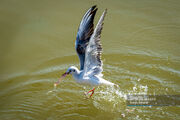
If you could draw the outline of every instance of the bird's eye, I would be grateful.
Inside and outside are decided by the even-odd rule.
[[[72,71],[75,72],[75,70]]]

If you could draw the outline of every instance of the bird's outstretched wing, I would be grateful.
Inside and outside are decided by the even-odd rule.
[[[94,25],[93,23],[94,21],[94,17],[96,13],[97,9],[96,6],[92,6],[85,14],[83,17],[81,22],[80,23],[76,39],[75,46],[77,53],[79,57],[80,63],[80,70],[83,70],[84,68],[85,54],[86,48],[89,42],[89,40],[91,36],[93,33],[94,27],[93,29]]]
[[[103,69],[102,68],[103,62],[102,64],[101,57],[102,47],[100,43],[101,32],[103,27],[103,21],[105,16],[107,12],[107,10],[105,10],[99,20],[93,33],[91,37],[88,45],[86,49],[85,59],[84,70],[84,77],[91,75],[100,75]]]

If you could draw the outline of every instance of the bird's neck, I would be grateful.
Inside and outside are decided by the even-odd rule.
[[[81,70],[80,72],[79,70],[75,73],[71,75],[75,78],[74,79],[78,80],[80,76],[81,72]]]

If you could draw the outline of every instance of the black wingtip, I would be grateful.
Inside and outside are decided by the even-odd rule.
[[[89,14],[94,14],[95,15],[97,10],[99,9],[95,7],[97,7],[97,5],[95,5],[91,7],[91,13]]]
[[[94,14],[95,15],[97,10],[99,9],[97,8],[96,8],[92,10],[90,14]]]
[[[96,5],[94,5],[90,8],[94,9],[98,6]]]
[[[95,12],[99,9],[97,7],[96,9],[97,5],[95,5],[91,7],[91,13],[97,13]]]
[[[91,18],[92,21],[92,25],[93,24],[94,18],[98,9],[98,7],[97,9],[95,4],[93,7],[92,5],[91,11],[89,15],[93,15],[91,16],[92,20]]]

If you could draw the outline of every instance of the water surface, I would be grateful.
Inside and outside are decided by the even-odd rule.
[[[50,1],[46,0],[26,1],[22,0],[14,1],[1,0],[0,5],[0,84],[0,119],[4,120],[15,119],[24,119],[28,120],[35,119],[41,120],[70,119],[86,120],[93,119],[111,119],[115,120],[124,119],[164,119],[176,119],[180,118],[178,106],[154,107],[127,107],[124,95],[137,93],[144,94],[180,95],[180,84],[179,80],[180,76],[180,7],[180,2],[177,0],[170,1],[166,0],[153,0],[149,1],[143,0],[138,0],[134,1],[130,0],[117,0],[109,1],[99,0],[90,1],[78,0],[74,1],[70,0],[56,0]],[[86,100],[83,93],[89,91],[90,87],[84,87],[78,84],[69,76],[63,80],[61,84],[55,89],[53,85],[69,66],[74,65],[79,67],[79,62],[75,50],[74,45],[78,26],[82,17],[86,10],[96,3],[99,9],[95,19],[96,23],[104,9],[108,7],[108,13],[106,17],[101,39],[103,47],[103,54],[102,58],[104,65],[104,78],[119,85],[120,88],[103,87],[97,88],[94,97]]]

